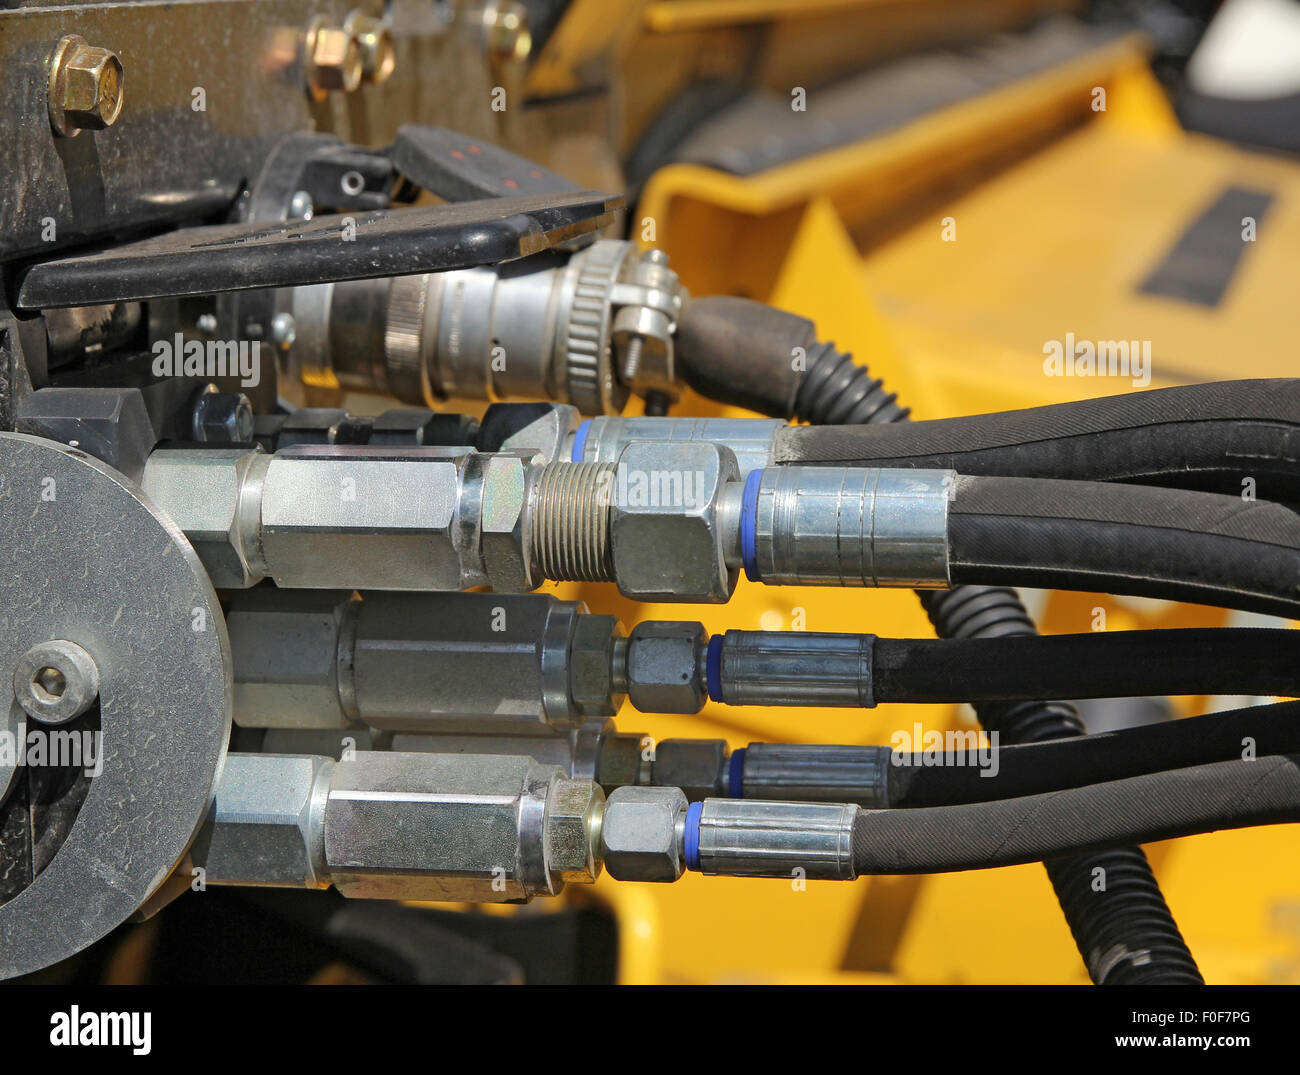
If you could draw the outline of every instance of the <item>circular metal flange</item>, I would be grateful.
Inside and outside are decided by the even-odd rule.
[[[153,893],[180,860],[207,813],[224,758],[231,718],[232,670],[228,637],[216,596],[195,553],[177,528],[145,501],[129,480],[95,459],[58,443],[20,434],[0,434],[0,683],[7,686],[22,657],[35,646],[55,639],[71,641],[91,655],[98,670],[102,765],[69,833],[45,869],[19,894],[0,906],[0,979],[37,970],[74,954],[120,925]]]

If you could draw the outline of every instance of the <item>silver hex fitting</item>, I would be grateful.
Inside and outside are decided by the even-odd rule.
[[[149,456],[140,482],[145,495],[185,533],[204,565],[215,588],[245,588],[253,585],[268,574],[261,548],[261,510],[262,486],[272,458],[257,448],[205,448],[197,449],[159,449]]]
[[[322,888],[329,884],[324,852],[324,807],[335,762],[323,756],[227,754],[215,797],[212,816],[197,837],[192,852],[194,863],[203,869],[205,883],[262,886]]]
[[[949,585],[948,540],[948,510],[956,474],[952,471],[887,468],[769,466],[748,479],[758,484],[752,502],[747,496],[743,514],[752,522],[753,540],[744,553],[748,577],[768,583],[787,585],[892,586],[941,589]]]
[[[599,416],[590,419],[583,430],[577,431],[569,437],[568,456],[575,462],[616,462],[625,447],[635,441],[706,442],[729,448],[736,457],[741,479],[771,463],[776,431],[788,427],[781,419],[703,417]]]
[[[736,458],[729,449],[705,442],[632,442],[622,451],[614,472],[609,518],[612,575],[622,594],[639,600],[727,602],[738,578],[728,552],[734,540],[724,506],[729,494],[740,493]]]
[[[187,534],[217,587],[250,587],[269,575],[281,588],[300,588],[458,591],[484,585],[503,592],[525,592],[536,585],[530,550],[529,506],[534,470],[531,452],[478,453],[469,448],[350,446],[297,446],[267,456],[258,449],[180,449],[155,451],[145,465],[144,491]]]
[[[287,590],[260,587],[233,597],[226,616],[235,676],[233,700],[235,722],[242,726],[270,728],[345,728],[357,722],[353,668],[357,621],[361,600],[350,591]]]
[[[613,878],[628,881],[669,882],[677,880],[685,870],[683,835],[688,801],[680,788],[626,786],[613,791],[606,802],[600,837],[600,845],[605,867]]]
[[[594,840],[600,827],[595,819],[599,790],[594,788],[586,800],[573,788],[556,788],[557,782],[569,780],[558,767],[540,765],[525,756],[409,753],[362,751],[337,764],[325,808],[325,856],[333,884],[344,895],[350,897],[491,902],[517,901],[560,891],[566,879],[583,879],[594,870],[595,854],[579,863],[582,839]]]
[[[699,712],[707,698],[702,665],[707,636],[703,624],[695,621],[644,621],[633,628],[626,645],[626,670],[628,698],[641,712],[691,714]]]

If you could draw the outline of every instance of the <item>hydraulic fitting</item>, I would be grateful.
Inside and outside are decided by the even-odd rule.
[[[748,578],[771,584],[865,586],[905,586],[915,588],[943,588],[949,585],[947,512],[956,475],[953,471],[790,466],[765,468],[751,473],[745,482],[741,522],[742,559]]]
[[[332,883],[346,897],[504,902],[557,893],[567,880],[595,881],[595,852],[582,847],[600,837],[599,804],[604,798],[598,786],[588,783],[585,806],[579,789],[557,787],[572,782],[559,768],[542,766],[522,756],[450,755],[365,751],[337,764],[324,811],[324,852]]]
[[[707,639],[703,624],[693,621],[644,621],[634,628],[626,642],[626,677],[629,700],[641,712],[693,714],[700,710],[707,698],[701,659]]]
[[[614,679],[614,648],[623,631],[615,617],[588,613],[583,605],[543,595],[369,593],[364,600],[349,592],[257,590],[234,597],[227,618],[235,671],[234,720],[242,726],[274,728],[341,728],[360,724],[383,730],[456,735],[482,734],[535,735],[546,730],[568,733],[590,720],[614,715],[623,697]]]
[[[711,443],[731,450],[737,461],[739,476],[743,481],[752,471],[769,465],[772,461],[772,450],[777,430],[785,428],[787,423],[777,419],[665,417],[635,416],[602,416],[584,420],[569,437],[567,457],[574,462],[616,462],[625,448],[634,441],[692,442]]]
[[[888,776],[893,752],[889,747],[817,744],[752,743],[733,752],[730,760],[728,797],[806,802],[854,803],[865,808],[882,808],[888,805]]]
[[[686,797],[680,789],[673,787],[641,787],[627,786],[615,790],[606,802],[599,844],[606,868],[615,879],[630,881],[671,882],[681,876],[685,868],[683,833],[688,805]]]
[[[850,880],[857,876],[853,860],[853,830],[860,808],[855,804],[786,802],[711,798],[689,806],[682,835],[687,868],[714,875]]]
[[[674,380],[672,333],[685,293],[662,259],[643,260],[624,240],[599,240],[570,255],[549,252],[504,265],[448,272],[306,286],[293,289],[292,310],[302,343],[290,353],[304,382],[316,386],[386,393],[423,407],[447,398],[498,399],[517,396],[570,403],[586,414],[616,413],[626,401],[630,387],[641,392],[671,388]],[[627,362],[633,350],[639,357],[636,363]]]
[[[202,868],[205,883],[281,887],[326,888],[329,882],[324,849],[324,808],[336,762],[326,757],[232,753],[227,755],[215,796],[212,817],[197,836],[191,852],[194,863]]]
[[[873,635],[803,632],[728,631],[709,640],[706,661],[706,680],[711,700],[733,705],[874,707],[873,682]]]
[[[691,802],[728,795],[728,762],[726,740],[684,739],[665,739],[655,745],[652,778],[654,785],[680,788]]]
[[[591,883],[600,870],[599,842],[604,796],[598,784],[569,778],[556,767],[540,765],[529,757],[361,751],[339,762],[320,757],[230,754],[217,789],[213,814],[194,844],[192,855],[208,883],[323,888],[331,884],[347,897],[504,902],[560,892],[566,882]]]

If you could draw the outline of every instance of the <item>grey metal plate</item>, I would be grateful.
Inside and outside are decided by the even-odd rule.
[[[0,978],[45,967],[86,947],[127,919],[166,877],[182,857],[208,809],[225,752],[231,717],[232,673],[229,641],[216,597],[195,554],[178,530],[144,501],[124,477],[75,449],[21,434],[0,434],[0,683],[9,683],[19,656],[37,642],[61,637],[77,642],[95,657],[101,677],[100,709],[103,765],[65,842],[35,882],[0,908]]]

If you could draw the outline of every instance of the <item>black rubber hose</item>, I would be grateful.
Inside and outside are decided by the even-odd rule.
[[[1300,515],[1281,505],[1204,492],[1044,479],[959,476],[949,510],[950,571],[953,583],[1015,584],[1177,599],[1289,617],[1300,615]]]
[[[860,389],[860,403],[853,408],[881,426],[903,422],[908,414],[869,372],[832,348],[818,349],[813,323],[745,299],[700,300],[687,304],[679,321],[677,356],[686,381],[706,396],[776,417],[811,420],[833,412],[838,379],[830,375],[850,364],[850,388]],[[1199,984],[1202,980],[1140,847],[1128,847],[1098,855],[1056,860],[1044,863],[1088,972],[1096,984],[1162,983]],[[940,637],[999,637],[1036,631],[1013,589],[964,585],[944,591],[922,591],[917,593]],[[1030,742],[1083,734],[1083,725],[1073,704],[1038,701],[976,703],[976,713],[985,729],[998,731],[1007,743]],[[1098,889],[1093,882],[1095,868],[1123,881]],[[817,360],[810,369],[805,357],[816,348]]]
[[[1109,732],[1036,743],[926,754],[923,750],[891,755],[885,775],[885,803],[892,808],[944,806],[1025,796],[1245,757],[1300,753],[1300,701],[1287,701]]]
[[[971,476],[993,475],[1109,481],[1204,490],[1240,495],[1247,483],[1259,499],[1300,503],[1300,378],[1229,381],[1176,387],[1020,410],[897,425],[824,428],[793,426],[778,432],[772,457],[775,464],[911,467],[949,469]]]
[[[872,642],[870,693],[877,702],[959,703],[976,701],[1129,697],[1147,695],[1219,695],[1300,696],[1300,632],[1286,629],[1243,628],[1239,629],[1171,629],[1042,636],[1036,634],[1002,638],[936,639],[900,639],[877,637]]]
[[[999,867],[1118,848],[1122,846],[1219,830],[1300,821],[1300,754],[1213,763],[1023,797],[970,804],[901,810],[863,811],[854,828],[854,862],[860,874],[936,873]]]

